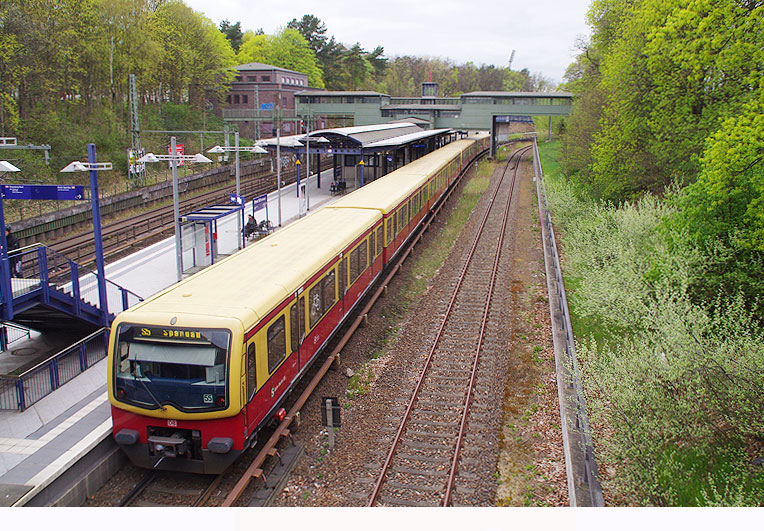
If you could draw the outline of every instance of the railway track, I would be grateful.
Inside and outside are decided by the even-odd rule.
[[[448,506],[453,504],[456,484],[468,495],[477,479],[476,474],[459,465],[464,452],[481,453],[481,439],[471,434],[469,425],[477,421],[471,409],[474,395],[480,384],[478,375],[482,354],[496,338],[498,326],[491,326],[491,308],[514,184],[521,157],[530,147],[516,151],[508,161],[479,226],[471,248],[453,288],[452,296],[444,312],[412,394],[399,421],[392,419],[387,429],[394,432],[388,452],[368,500],[368,505],[403,506]]]
[[[267,480],[275,458],[280,458],[280,449],[285,445],[293,444],[290,429],[299,424],[300,411],[328,370],[339,361],[340,353],[354,332],[364,321],[375,302],[384,292],[386,286],[397,273],[415,245],[421,238],[424,232],[453,192],[453,187],[438,205],[430,217],[424,222],[419,234],[413,237],[408,249],[401,255],[399,261],[390,269],[378,288],[370,297],[328,355],[323,365],[316,370],[310,382],[306,385],[298,398],[292,402],[284,419],[271,434],[270,438],[256,449],[257,453],[250,462],[246,453],[243,457],[249,464],[243,474],[230,470],[216,477],[212,483],[205,486],[199,486],[200,476],[185,474],[149,471],[121,501],[119,506],[196,506],[205,504],[227,506],[236,505],[250,485],[253,479]],[[232,482],[236,482],[232,489],[228,487]]]
[[[213,477],[191,474],[164,472],[152,470],[146,472],[141,479],[119,503],[119,507],[168,507],[185,506],[198,507],[203,506],[216,494],[224,477],[223,473]]]
[[[170,235],[174,229],[173,218],[173,208],[172,203],[106,224],[102,227],[104,258],[107,263]],[[95,265],[95,245],[92,232],[88,231],[57,240],[51,243],[49,247],[81,265],[88,267]],[[232,184],[192,197],[179,200],[179,209],[181,216],[198,209],[213,204],[228,203],[230,194],[235,190],[235,185]],[[241,193],[245,198],[250,199],[276,189],[275,176],[268,175],[251,178],[240,182]],[[294,170],[282,172],[282,180],[287,184],[294,181],[296,174]]]

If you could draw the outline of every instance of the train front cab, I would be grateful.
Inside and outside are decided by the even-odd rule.
[[[202,272],[195,281],[186,280],[182,289],[169,290],[156,301],[148,300],[141,309],[124,312],[114,327],[115,332],[123,321],[139,322],[132,329],[158,334],[187,336],[204,325],[222,320],[212,314],[222,311],[228,315],[231,344],[225,370],[226,406],[213,397],[217,409],[197,414],[174,407],[170,396],[157,392],[164,377],[139,371],[131,379],[132,389],[140,393],[139,399],[119,391],[125,380],[120,374],[121,357],[116,332],[110,350],[110,393],[115,438],[132,462],[141,467],[211,474],[222,472],[253,442],[257,432],[273,415],[297,378],[305,371],[345,316],[382,269],[382,246],[376,236],[381,233],[381,214],[367,210],[333,212],[328,210],[311,214],[312,223],[296,223],[251,247],[246,254],[240,253]],[[186,297],[190,293],[208,303],[208,313],[189,316]],[[250,285],[244,283],[230,288],[231,297],[227,299],[224,288],[233,278],[249,279]],[[133,347],[133,358],[145,355]],[[322,235],[322,245],[315,245],[317,235]],[[188,355],[183,362],[195,361],[194,355]],[[175,325],[167,326],[172,316],[177,318]],[[240,309],[230,310],[237,299]],[[161,307],[161,312],[152,311],[152,305]],[[258,258],[249,264],[246,259],[253,256]],[[204,304],[197,300],[197,310]],[[121,373],[129,374],[127,366]]]
[[[181,326],[168,325],[169,320],[158,316],[147,319],[145,315],[134,322],[129,314],[120,316],[113,326],[110,341],[108,374],[114,438],[132,462],[141,467],[211,474],[221,472],[236,459],[243,449],[244,424],[241,416],[230,413],[238,410],[237,380],[229,377],[233,366],[237,366],[234,345],[241,340],[241,327],[221,319],[184,319]]]

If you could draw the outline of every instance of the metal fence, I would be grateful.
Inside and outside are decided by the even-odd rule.
[[[551,263],[547,263],[547,271],[554,271],[547,278],[550,308],[556,352],[564,355],[563,367],[558,365],[558,374],[563,374],[563,378],[558,378],[561,416],[563,421],[563,442],[565,446],[566,466],[568,474],[569,497],[572,506],[584,506],[603,507],[604,501],[594,451],[576,354],[574,339],[557,245],[548,204],[536,139],[534,137],[534,167],[539,213],[541,222],[545,259],[551,258]],[[561,345],[557,345],[560,335],[564,338]]]
[[[28,329],[9,322],[3,322],[0,326],[0,350],[7,350],[9,344],[22,339],[31,337],[30,329]]]
[[[0,410],[17,410],[22,411],[43,398],[93,365],[106,357],[109,338],[109,328],[102,328],[77,343],[66,348],[55,355],[18,376],[0,376]]]

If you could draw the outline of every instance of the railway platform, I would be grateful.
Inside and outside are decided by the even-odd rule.
[[[111,440],[111,419],[106,387],[107,361],[104,359],[23,411],[0,411],[0,507],[27,506],[78,506],[102,484],[123,462],[123,457]],[[175,282],[174,239],[169,238],[105,267],[107,278],[146,298]],[[315,211],[335,199],[330,193],[331,170],[322,173],[322,188],[317,188],[315,175],[309,179],[310,212]],[[282,226],[298,219],[300,206],[292,183],[281,190],[281,210]],[[277,227],[279,218],[277,192],[268,195],[268,218]],[[0,354],[0,361],[5,372],[11,371],[14,361],[8,352]],[[221,230],[234,231],[236,226],[232,218],[230,227],[223,226]],[[264,210],[254,213],[258,221],[264,217]],[[251,205],[246,205],[245,214],[251,213]]]

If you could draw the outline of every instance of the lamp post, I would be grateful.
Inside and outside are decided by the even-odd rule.
[[[92,212],[94,231],[94,239],[96,255],[97,273],[97,282],[99,294],[99,301],[103,319],[103,324],[108,327],[108,307],[105,276],[100,208],[99,202],[98,171],[112,170],[112,163],[96,163],[96,145],[91,143],[87,145],[88,151],[88,163],[84,163],[77,161],[71,163],[60,171],[65,173],[83,171],[89,171],[90,177]]]
[[[168,155],[156,155],[152,153],[147,153],[137,161],[144,163],[149,162],[170,161],[172,170],[174,225],[175,236],[176,258],[177,280],[182,280],[182,257],[181,240],[179,220],[178,187],[177,166],[179,161],[187,161],[199,163],[210,163],[213,161],[199,153],[192,155],[181,155],[177,153],[176,144],[176,136],[171,137],[171,153]]]
[[[278,194],[277,192],[278,199],[279,227],[283,226],[282,225],[282,220],[281,197],[281,168],[280,145],[280,131],[281,125],[279,119],[279,122],[276,133],[277,142],[276,147],[277,171],[277,186]]]
[[[239,147],[239,134],[237,130],[235,133],[235,143],[234,147],[227,146],[223,147],[217,145],[209,149],[207,153],[214,153],[235,152],[235,169],[236,191],[236,202],[239,206],[244,202],[241,196],[240,185],[240,152],[257,153],[268,153],[268,151],[258,146],[248,147]],[[237,219],[237,229],[241,235],[242,232],[241,220],[238,216]],[[242,243],[244,243],[244,237],[242,233]]]
[[[310,193],[309,195],[310,183],[309,181],[310,173],[310,114],[307,121],[306,130],[307,135],[306,138],[306,199],[306,210],[310,212]]]

